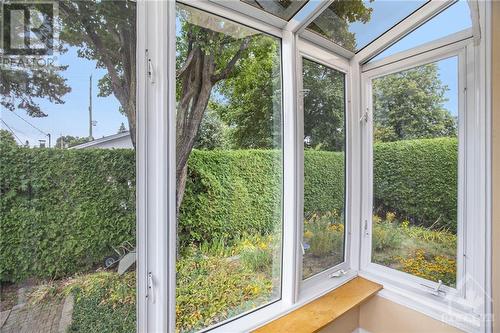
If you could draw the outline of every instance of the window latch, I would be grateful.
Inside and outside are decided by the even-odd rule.
[[[338,278],[343,276],[347,274],[347,271],[346,271],[342,269],[340,270],[339,270],[329,275],[329,278]]]
[[[148,290],[147,295],[148,299],[150,299],[153,305],[155,302],[155,286],[153,277],[152,272],[149,272],[148,275],[147,280]]]
[[[150,80],[150,83],[153,84],[155,83],[154,71],[154,67],[152,63],[151,59],[148,59],[148,76]]]
[[[441,290],[443,284],[442,280],[438,280],[438,284],[435,288],[422,284],[421,285],[427,288],[431,289],[431,294],[435,296],[445,296],[446,294],[447,293],[443,290]]]
[[[368,227],[368,220],[365,219],[364,222],[364,231],[366,236],[370,235],[369,234]]]

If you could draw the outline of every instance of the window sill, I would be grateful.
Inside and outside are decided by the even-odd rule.
[[[370,281],[361,277],[357,277],[332,291],[279,318],[276,319],[253,331],[253,333],[285,333],[289,332],[300,333],[309,333],[316,332],[330,323],[334,321],[349,310],[354,308],[373,296],[382,289],[382,285]]]
[[[398,283],[371,272],[363,271],[358,273],[363,277],[381,284],[384,287],[378,295],[391,301],[419,312],[441,322],[467,332],[482,332],[481,319],[478,315],[475,315],[472,308],[466,309],[453,302],[453,298],[448,299],[444,298],[438,298],[430,294],[425,294],[419,293],[413,290],[408,286],[403,286]]]

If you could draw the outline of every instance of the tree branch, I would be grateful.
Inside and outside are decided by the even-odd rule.
[[[228,63],[226,67],[221,71],[217,74],[212,75],[211,79],[213,84],[214,84],[219,81],[225,79],[229,76],[237,62],[241,57],[244,50],[248,47],[250,40],[247,36],[240,45],[240,47],[236,53]]]

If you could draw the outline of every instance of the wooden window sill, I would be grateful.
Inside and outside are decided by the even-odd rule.
[[[298,333],[310,333],[317,332],[350,310],[354,308],[373,296],[382,289],[382,285],[370,281],[361,277],[357,277],[352,280],[330,292],[283,316],[276,319],[253,331],[253,333],[287,333],[291,332]]]

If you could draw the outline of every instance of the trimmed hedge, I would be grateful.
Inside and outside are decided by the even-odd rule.
[[[134,152],[130,150],[72,150],[19,148],[0,144],[0,281],[18,281],[31,277],[59,277],[86,270],[101,262],[105,255],[112,253],[111,247],[135,238],[135,167]],[[281,217],[282,176],[280,172],[281,154],[276,151],[260,150],[218,151],[200,151],[194,150],[189,160],[189,176],[179,219],[180,240],[183,245],[190,241],[208,241],[215,238],[231,240],[244,233],[271,232]],[[430,139],[378,144],[374,146],[376,189],[376,206],[385,210],[393,210],[420,223],[431,224],[438,219],[437,226],[455,227],[457,182],[457,141],[453,139]],[[305,211],[343,211],[343,154],[329,152],[307,151],[305,155]]]
[[[384,211],[391,210],[417,224],[428,226],[434,225],[435,228],[446,228],[456,231],[457,203],[457,193],[458,141],[454,138],[436,138],[430,139],[410,140],[376,144],[373,151],[374,159],[374,181],[375,207]]]
[[[80,271],[84,271],[101,262],[106,254],[111,253],[111,247],[135,238],[135,175],[134,152],[130,150],[70,150],[14,148],[0,144],[0,212],[1,216],[0,233],[0,281],[18,281],[31,277],[59,277]]]
[[[262,150],[248,150],[226,151],[221,150],[207,151],[194,150],[188,162],[188,179],[184,196],[180,211],[179,227],[181,244],[190,241],[200,242],[212,239],[233,239],[244,233],[254,233],[271,232],[276,220],[281,220],[281,198],[282,188],[281,155],[278,151]]]

